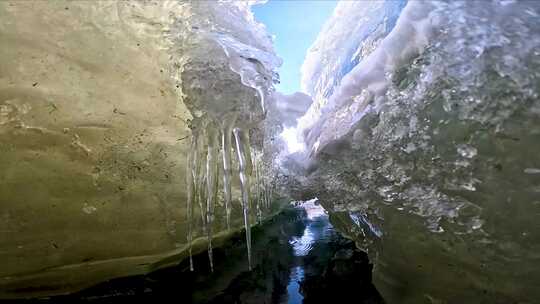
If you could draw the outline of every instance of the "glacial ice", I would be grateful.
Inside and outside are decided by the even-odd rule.
[[[351,2],[341,1],[307,56],[303,68],[303,87],[314,99],[314,103],[295,128],[296,137],[305,139],[306,151],[285,156],[282,162],[288,166],[280,175],[280,189],[286,189],[297,199],[317,197],[329,213],[331,222],[369,253],[375,265],[374,278],[376,286],[390,303],[504,303],[519,301],[532,304],[538,298],[540,233],[537,185],[539,181],[533,173],[539,161],[540,128],[538,110],[540,25],[538,17],[540,6],[536,1],[419,1],[399,2],[393,1]]]
[[[342,1],[307,55],[302,70],[303,93],[284,95],[273,90],[281,60],[274,54],[270,37],[249,11],[253,1],[144,1],[0,1],[0,182],[0,298],[47,295],[72,291],[114,277],[147,272],[207,249],[210,269],[214,266],[212,248],[232,232],[245,229],[247,269],[251,268],[251,226],[272,215],[282,201],[318,198],[334,226],[368,252],[374,264],[374,282],[389,303],[533,302],[539,298],[540,262],[539,192],[540,104],[538,100],[540,60],[540,5],[533,1]],[[201,267],[190,260],[191,271]]]
[[[259,165],[267,176],[251,180],[250,151],[262,154],[272,134],[263,133],[263,121],[268,111],[264,104],[273,98],[273,83],[278,79],[274,70],[281,60],[273,53],[271,40],[262,26],[254,20],[249,7],[256,2],[225,1],[217,2],[149,1],[0,1],[0,156],[0,197],[2,208],[0,212],[0,298],[49,295],[74,290],[114,277],[146,272],[166,265],[174,256],[176,261],[207,248],[212,268],[212,248],[230,234],[244,227],[249,244],[250,217],[266,217],[276,210],[268,182],[273,174],[268,164]],[[251,214],[248,200],[264,200],[266,205],[258,214]],[[260,197],[249,197],[250,181],[260,183]],[[42,287],[29,292],[23,290],[38,285]],[[191,270],[206,266],[190,264]],[[240,182],[238,157],[242,161]],[[238,145],[232,145],[233,131]]]

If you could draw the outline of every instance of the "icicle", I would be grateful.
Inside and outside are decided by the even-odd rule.
[[[266,190],[264,180],[264,169],[262,165],[260,165],[258,170],[259,172],[259,182],[261,190],[260,197],[261,195],[261,201],[264,207],[265,206],[266,208],[266,196],[265,192]]]
[[[200,211],[202,231],[203,235],[207,233],[206,225],[207,227],[206,218],[206,210],[205,206],[207,194],[207,186],[206,188],[207,180],[207,174],[205,166],[206,162],[204,161],[207,157],[207,151],[202,140],[199,140],[199,144],[200,150],[197,152],[199,160],[197,170],[198,170],[197,189],[197,195],[198,193],[197,199]]]
[[[257,217],[258,223],[261,224],[262,220],[261,199],[261,189],[259,181],[260,174],[259,173],[259,164],[257,156],[254,152],[253,159],[254,175],[255,194],[256,207]]]
[[[267,186],[265,181],[264,180],[262,181],[263,187],[263,199],[266,207],[267,206],[268,208],[268,199]]]
[[[246,141],[249,142],[245,137],[246,137],[243,131],[238,128],[234,128],[233,133],[235,138],[237,155],[239,163],[239,175],[241,184],[242,200],[243,215],[244,219],[244,223],[246,234],[246,240],[248,260],[248,267],[251,271],[251,229],[249,215],[249,174],[251,170],[250,164],[251,162],[250,154],[250,150],[246,148]]]
[[[273,187],[272,183],[269,183],[268,188],[268,190],[267,201],[268,206],[269,208],[272,202],[273,190],[272,186]]]
[[[223,169],[223,185],[225,205],[226,215],[226,221],[227,229],[230,230],[231,201],[232,200],[231,181],[231,172],[232,167],[231,158],[232,149],[231,144],[231,140],[232,132],[231,127],[235,120],[235,118],[231,119],[225,119],[222,125],[222,136],[221,140],[222,147]]]
[[[271,199],[271,187],[269,182],[267,182],[266,187],[266,196],[267,204],[270,205]]]
[[[260,181],[262,189],[262,193],[261,194],[262,198],[261,198],[266,209],[268,209],[269,208],[267,196],[265,180],[264,168],[262,165],[260,169],[261,173],[261,181]]]
[[[269,205],[268,207],[267,191],[267,187],[265,177],[264,166],[261,165],[260,170],[259,168],[260,174],[260,178],[261,178],[260,182],[262,190],[261,193],[261,199],[266,209],[268,209]]]
[[[208,247],[208,253],[211,272],[213,272],[213,264],[212,241],[213,234],[212,225],[214,214],[214,208],[217,197],[218,183],[218,174],[219,168],[218,164],[219,143],[218,138],[219,132],[212,126],[207,127],[208,149],[207,149],[206,174],[207,190],[206,195],[207,200],[206,203],[206,227]]]
[[[186,178],[187,190],[187,211],[188,231],[187,238],[189,249],[189,253],[190,271],[194,271],[192,255],[193,226],[193,205],[195,200],[196,190],[195,182],[197,177],[196,176],[197,160],[196,151],[198,135],[194,130],[191,139],[191,149],[188,155],[187,166]]]

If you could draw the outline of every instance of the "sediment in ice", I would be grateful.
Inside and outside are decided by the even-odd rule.
[[[246,2],[166,1],[108,2],[72,1],[5,1],[0,3],[0,139],[0,199],[2,207],[0,219],[0,273],[1,297],[37,296],[72,290],[116,276],[145,272],[155,267],[154,263],[171,255],[181,258],[210,247],[205,240],[218,240],[231,231],[244,227],[239,182],[236,153],[230,142],[233,128],[240,128],[247,133],[262,134],[261,123],[265,115],[262,106],[272,100],[272,86],[276,76],[273,70],[280,61],[273,53],[271,42],[263,27],[255,22]],[[262,154],[264,141],[242,143]],[[44,288],[23,294],[16,291],[36,284]],[[85,276],[72,275],[84,270]],[[190,265],[195,269],[207,265]],[[227,132],[231,137],[220,137]]]

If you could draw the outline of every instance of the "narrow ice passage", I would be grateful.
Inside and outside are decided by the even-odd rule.
[[[540,51],[540,2],[526,0],[458,1],[410,0],[335,1],[80,1],[58,0],[28,1],[0,0],[0,300],[107,301],[109,297],[132,300],[133,294],[155,302],[169,296],[190,303],[333,303],[353,289],[367,301],[407,304],[427,303],[536,303],[540,297]],[[292,201],[304,202],[316,197],[325,214],[310,217],[309,209],[290,207]]]

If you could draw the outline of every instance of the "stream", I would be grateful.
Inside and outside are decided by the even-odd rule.
[[[176,266],[157,270],[148,274],[114,279],[72,294],[28,301],[34,303],[71,303],[75,302],[102,303],[122,303],[133,300],[156,303],[206,303],[210,304],[235,303],[280,303],[296,304],[305,303],[328,303],[332,300],[345,301],[349,303],[384,303],[371,281],[372,266],[365,253],[356,249],[353,242],[342,237],[329,222],[327,213],[313,200],[287,207],[276,216],[252,228],[253,242],[252,270],[249,271],[246,261],[244,232],[237,233],[223,246],[214,248],[214,272],[211,272],[207,252],[202,252],[193,256],[194,271],[190,271],[189,259],[183,260]]]

